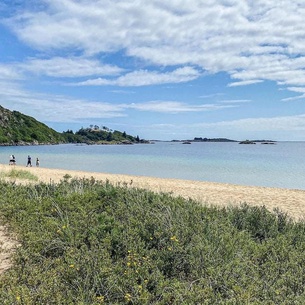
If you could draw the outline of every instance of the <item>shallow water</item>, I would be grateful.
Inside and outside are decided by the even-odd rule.
[[[193,143],[187,146],[181,143],[165,142],[157,142],[153,144],[125,145],[76,145],[72,144],[43,146],[30,146],[0,147],[0,163],[8,164],[10,154],[15,154],[17,164],[26,165],[28,155],[32,156],[32,163],[35,164],[35,160],[38,156],[42,167],[122,174],[209,181],[247,185],[305,189],[305,142],[278,142],[274,145],[241,145],[237,143]]]

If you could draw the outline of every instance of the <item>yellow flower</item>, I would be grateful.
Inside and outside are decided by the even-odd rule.
[[[124,296],[127,301],[130,301],[131,299],[131,295],[128,293],[126,293],[125,296]]]
[[[99,303],[104,303],[105,298],[103,297],[105,296],[97,296],[96,299]]]
[[[177,242],[178,242],[178,240],[176,236],[175,235],[171,237],[170,240]]]
[[[70,268],[74,268],[74,264],[70,264],[69,266]]]
[[[20,296],[16,296],[16,300],[19,302],[21,300]]]

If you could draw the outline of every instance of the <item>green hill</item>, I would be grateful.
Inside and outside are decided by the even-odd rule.
[[[23,114],[17,111],[11,111],[0,106],[0,145],[4,146],[9,145],[29,145],[48,144],[71,143],[102,144],[124,144],[143,143],[148,141],[142,140],[137,136],[136,137],[126,134],[126,132],[114,131],[104,126],[100,127],[96,125],[91,125],[87,128],[82,128],[75,133],[71,130],[67,130],[66,132],[60,133],[50,128],[46,125],[29,116]]]
[[[61,134],[50,128],[46,125],[29,116],[23,114],[17,111],[11,111],[0,106],[0,145],[14,145],[37,144],[57,144],[65,141],[64,137]]]

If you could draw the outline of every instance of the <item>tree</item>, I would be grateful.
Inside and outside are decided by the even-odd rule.
[[[69,130],[69,129],[66,131],[62,133],[65,133],[74,134],[73,131],[74,130]]]
[[[112,141],[113,139],[112,133],[110,131],[107,136],[107,141]]]

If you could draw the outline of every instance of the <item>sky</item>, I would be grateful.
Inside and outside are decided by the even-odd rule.
[[[69,129],[74,131],[94,125],[103,126],[149,140],[183,140],[198,137],[217,138],[221,137],[238,140],[259,139],[305,141],[305,0],[295,0],[140,0],[0,0],[0,105],[8,109],[18,111],[31,116],[60,132]]]

